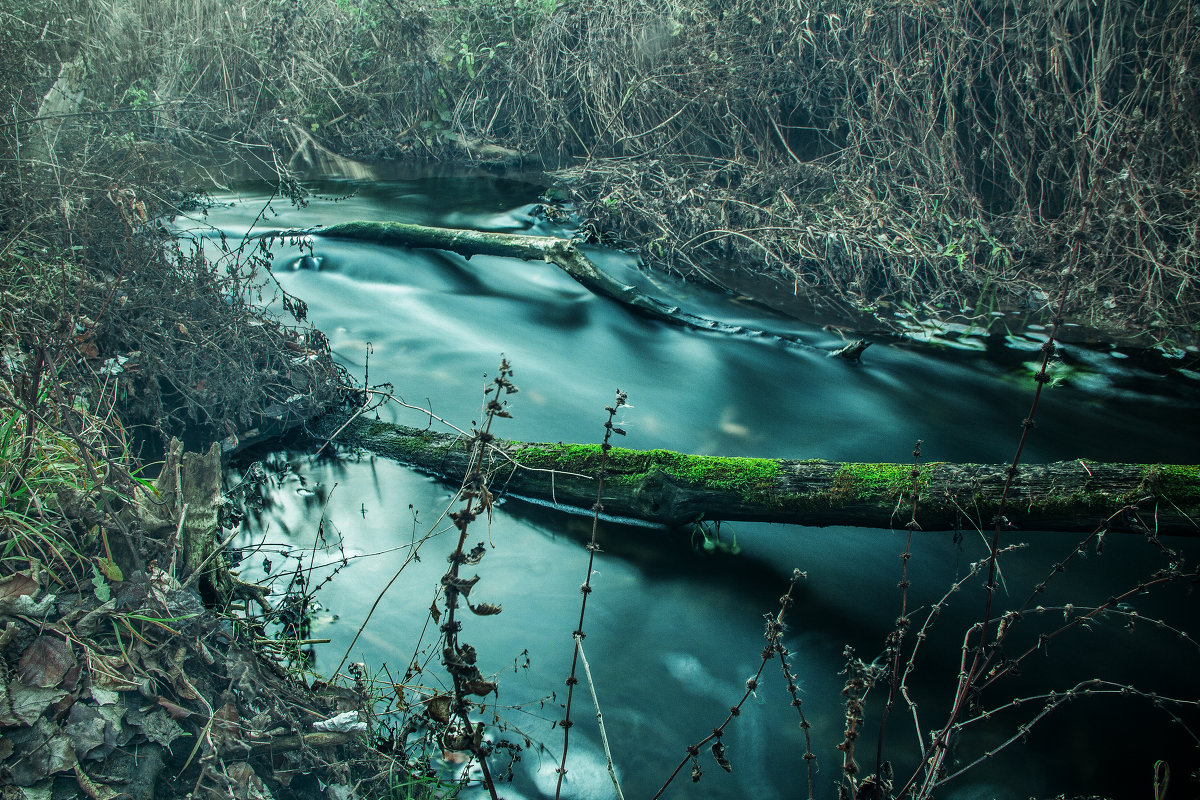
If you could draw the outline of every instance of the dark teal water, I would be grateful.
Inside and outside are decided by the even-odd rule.
[[[905,462],[917,437],[929,461],[1009,461],[1032,396],[1028,367],[1041,341],[1036,330],[940,345],[879,341],[858,365],[826,357],[840,336],[699,287],[643,272],[621,252],[594,252],[603,268],[699,315],[748,329],[744,336],[701,332],[647,320],[589,292],[548,264],[316,240],[311,260],[295,249],[278,249],[275,274],[286,290],[302,298],[351,374],[393,384],[398,396],[466,429],[479,419],[482,387],[504,353],[522,391],[510,398],[513,419],[498,421],[497,435],[526,440],[598,442],[606,405],[620,387],[634,406],[621,416],[627,446],[719,454]],[[820,764],[818,796],[834,796],[841,760],[843,646],[874,659],[899,610],[902,531],[745,524],[721,529],[738,554],[701,548],[702,536],[604,523],[586,626],[588,652],[626,797],[650,797],[693,742],[719,723],[758,666],[763,615],[773,610],[793,568],[807,570],[787,636]],[[386,460],[350,457],[314,461],[303,453],[276,451],[268,506],[239,543],[257,551],[246,560],[246,577],[260,579],[264,555],[275,573],[311,564],[319,580],[347,555],[349,562],[321,591],[313,635],[332,639],[316,651],[316,670],[333,670],[387,581],[408,561],[350,654],[375,675],[401,676],[413,660],[434,666],[413,684],[439,679],[427,612],[453,543],[444,517],[454,489]],[[478,648],[482,671],[500,675],[499,713],[510,728],[494,735],[532,741],[501,794],[511,800],[553,796],[564,680],[568,670],[591,521],[513,499],[474,533],[490,544],[473,597],[505,606],[500,617],[467,619],[462,638]],[[1067,382],[1047,391],[1026,460],[1080,459],[1195,463],[1200,431],[1200,393],[1194,374],[1106,349],[1068,346],[1057,369]],[[227,234],[365,219],[390,219],[497,231],[562,232],[534,213],[541,187],[520,181],[446,175],[360,185],[331,180],[313,185],[325,198],[294,210],[253,187],[223,198],[195,230]],[[1010,797],[1113,791],[1119,778],[1145,790],[1154,758],[1171,755],[1176,776],[1192,754],[1169,735],[1153,739],[1105,724],[1139,711],[1133,704],[1081,699],[1036,729],[1029,741],[951,784],[940,797]],[[702,755],[703,780],[693,787],[685,773],[666,797],[804,797],[803,739],[774,661],[756,693],[725,736],[732,774]],[[1194,697],[1198,650],[1145,623],[1129,634],[1116,619],[1055,641],[1041,673],[988,693],[984,705],[1106,674]],[[926,729],[947,713],[963,630],[982,610],[983,594],[976,580],[953,596],[911,677]],[[1043,605],[1098,603],[1159,567],[1150,546],[1135,537],[1109,537],[1105,553],[1072,566]],[[981,536],[968,530],[960,547],[945,533],[920,534],[910,564],[910,607],[926,608],[985,551]],[[577,710],[569,765],[573,798],[613,796],[586,692]],[[1018,602],[1079,537],[1025,533],[1031,545],[1005,560],[1003,604]],[[889,722],[887,756],[911,771],[918,749],[912,714],[898,705]],[[1138,611],[1194,618],[1196,601],[1173,589],[1139,600]],[[955,757],[965,759],[1012,733],[1022,712],[965,737]],[[867,699],[868,722],[858,759],[865,773],[873,768],[879,713],[888,692],[880,686]],[[428,423],[420,413],[392,406],[381,415],[414,426]],[[1033,634],[1054,622],[1050,612],[1026,623]],[[327,548],[313,549],[320,520]],[[795,336],[800,346],[754,330]]]

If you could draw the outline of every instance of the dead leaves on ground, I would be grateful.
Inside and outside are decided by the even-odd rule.
[[[42,577],[32,569],[0,577],[0,652],[7,667],[0,669],[0,782],[38,791],[56,776],[73,776],[83,797],[114,799],[128,788],[98,779],[97,765],[120,748],[157,745],[168,751],[182,739],[186,748],[218,757],[204,760],[204,789],[215,796],[252,800],[271,798],[270,792],[245,759],[268,731],[293,733],[296,729],[276,697],[267,697],[272,710],[244,720],[233,692],[261,691],[253,656],[231,650],[219,661],[210,651],[223,641],[215,618],[201,615],[202,605],[171,576],[153,568],[150,575],[133,574],[118,596],[98,606],[94,598],[61,600],[42,591]],[[284,766],[285,778],[302,764]],[[229,688],[220,694],[217,683]]]
[[[73,673],[76,680],[78,679],[78,666],[69,644],[61,638],[47,635],[37,637],[24,651],[19,661],[16,675],[20,682],[34,687],[51,688],[65,682],[68,675]]]

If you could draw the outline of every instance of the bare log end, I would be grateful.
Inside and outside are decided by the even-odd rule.
[[[854,361],[860,361],[863,353],[872,343],[865,339],[860,339],[850,343],[831,353],[831,357],[839,357]]]

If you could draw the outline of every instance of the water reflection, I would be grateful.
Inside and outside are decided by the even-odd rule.
[[[879,342],[858,366],[825,356],[841,338],[699,288],[642,275],[633,259],[612,253],[598,259],[623,279],[670,292],[697,314],[800,337],[807,345],[684,330],[645,320],[585,291],[550,265],[317,241],[315,266],[281,247],[282,285],[309,303],[311,316],[350,371],[393,382],[399,394],[465,427],[477,417],[484,378],[506,352],[522,391],[500,435],[531,440],[595,441],[615,387],[628,391],[635,407],[622,419],[630,446],[737,455],[904,461],[918,437],[932,460],[991,462],[1008,460],[1029,401],[1028,383],[1018,380],[1034,340],[986,341],[984,353]],[[587,648],[628,796],[651,796],[685,751],[721,721],[758,665],[764,614],[774,610],[793,568],[807,569],[786,636],[821,765],[819,795],[830,798],[840,771],[843,646],[874,659],[897,616],[903,531],[738,524],[739,555],[696,552],[691,533],[604,522],[587,623]],[[311,636],[332,640],[317,650],[317,667],[331,669],[343,656],[403,669],[432,656],[428,611],[452,547],[443,518],[454,488],[380,458],[309,459],[302,453],[278,451],[271,485],[241,544],[248,552],[243,578],[262,579],[265,556],[274,575],[312,564],[314,585],[339,570],[322,592]],[[470,618],[463,636],[479,650],[483,672],[499,674],[505,719],[549,748],[525,753],[508,798],[553,796],[562,702],[591,522],[511,498],[474,534],[488,545],[476,591],[482,600],[504,605],[500,618]],[[1063,363],[1087,368],[1047,393],[1028,459],[1192,460],[1200,432],[1196,386],[1101,352],[1072,346]],[[1195,756],[1174,737],[1083,736],[1115,707],[1108,700],[1080,703],[1036,729],[1027,745],[950,788],[949,797],[1023,797],[1085,791],[1122,792],[1095,764],[1130,764],[1131,792],[1144,790],[1147,759],[1168,756],[1181,767]],[[533,215],[538,186],[442,178],[366,186],[350,199],[278,211],[271,228],[359,219],[392,219],[500,230],[550,229]],[[667,797],[793,797],[804,785],[804,738],[775,663],[724,739],[735,771],[727,775],[708,758],[701,786],[675,785]],[[1032,694],[1102,672],[1127,681],[1139,674],[1187,697],[1198,653],[1166,632],[1113,615],[1053,643],[1049,659],[1039,656],[1010,690]],[[1062,603],[1095,604],[1153,571],[1160,562],[1144,541],[1125,536],[1067,571],[1038,602],[1062,618]],[[963,629],[980,615],[982,592],[976,579],[950,599],[911,679],[925,726],[946,712]],[[910,563],[910,607],[918,620],[986,549],[969,530],[959,547],[948,534],[918,534]],[[1074,545],[1070,536],[1029,534],[1029,547],[1005,560],[1003,603],[1019,602]],[[595,729],[581,722],[573,732],[570,797],[611,797]],[[264,198],[249,191],[209,214],[209,222],[232,235],[244,231]],[[1135,601],[1141,616],[1194,617],[1196,601],[1173,589]],[[899,706],[887,731],[887,748],[910,764],[917,749],[911,720]],[[1012,732],[1015,719],[963,737],[963,757]],[[404,572],[352,648],[358,625],[402,564]],[[423,426],[428,421],[414,412],[387,410],[398,421]],[[887,692],[876,689],[867,702],[873,720]],[[859,761],[873,769],[875,728]],[[984,700],[996,706],[1012,695],[1001,692]],[[585,697],[579,719],[592,716]]]

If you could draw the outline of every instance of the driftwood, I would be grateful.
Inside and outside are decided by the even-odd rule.
[[[444,228],[407,223],[375,221],[356,221],[315,228],[279,232],[274,235],[283,238],[307,236],[365,241],[393,246],[446,250],[469,258],[475,255],[483,255],[549,262],[557,266],[594,294],[617,301],[645,317],[699,330],[736,335],[765,337],[808,348],[813,347],[792,335],[745,328],[694,315],[645,294],[635,287],[618,281],[598,268],[577,245],[575,241],[561,238]],[[861,354],[864,344],[853,358]]]
[[[693,456],[663,450],[641,451],[613,448],[604,485],[603,512],[676,527],[701,520],[762,521],[819,526],[903,527],[911,518],[913,489],[919,490],[918,523],[924,530],[953,530],[992,526],[1008,467],[1001,465],[931,463],[922,465],[914,478],[912,465]],[[1200,466],[1110,464],[1070,461],[1019,467],[1006,513],[1012,525],[1028,530],[1090,530],[1111,517],[1110,528],[1190,535],[1200,535]],[[598,445],[529,443],[495,440],[489,454],[492,490],[575,510],[590,510],[595,501],[600,450]],[[343,429],[337,439],[457,482],[465,472],[471,448],[464,438],[357,418]],[[341,422],[325,421],[327,437]]]

